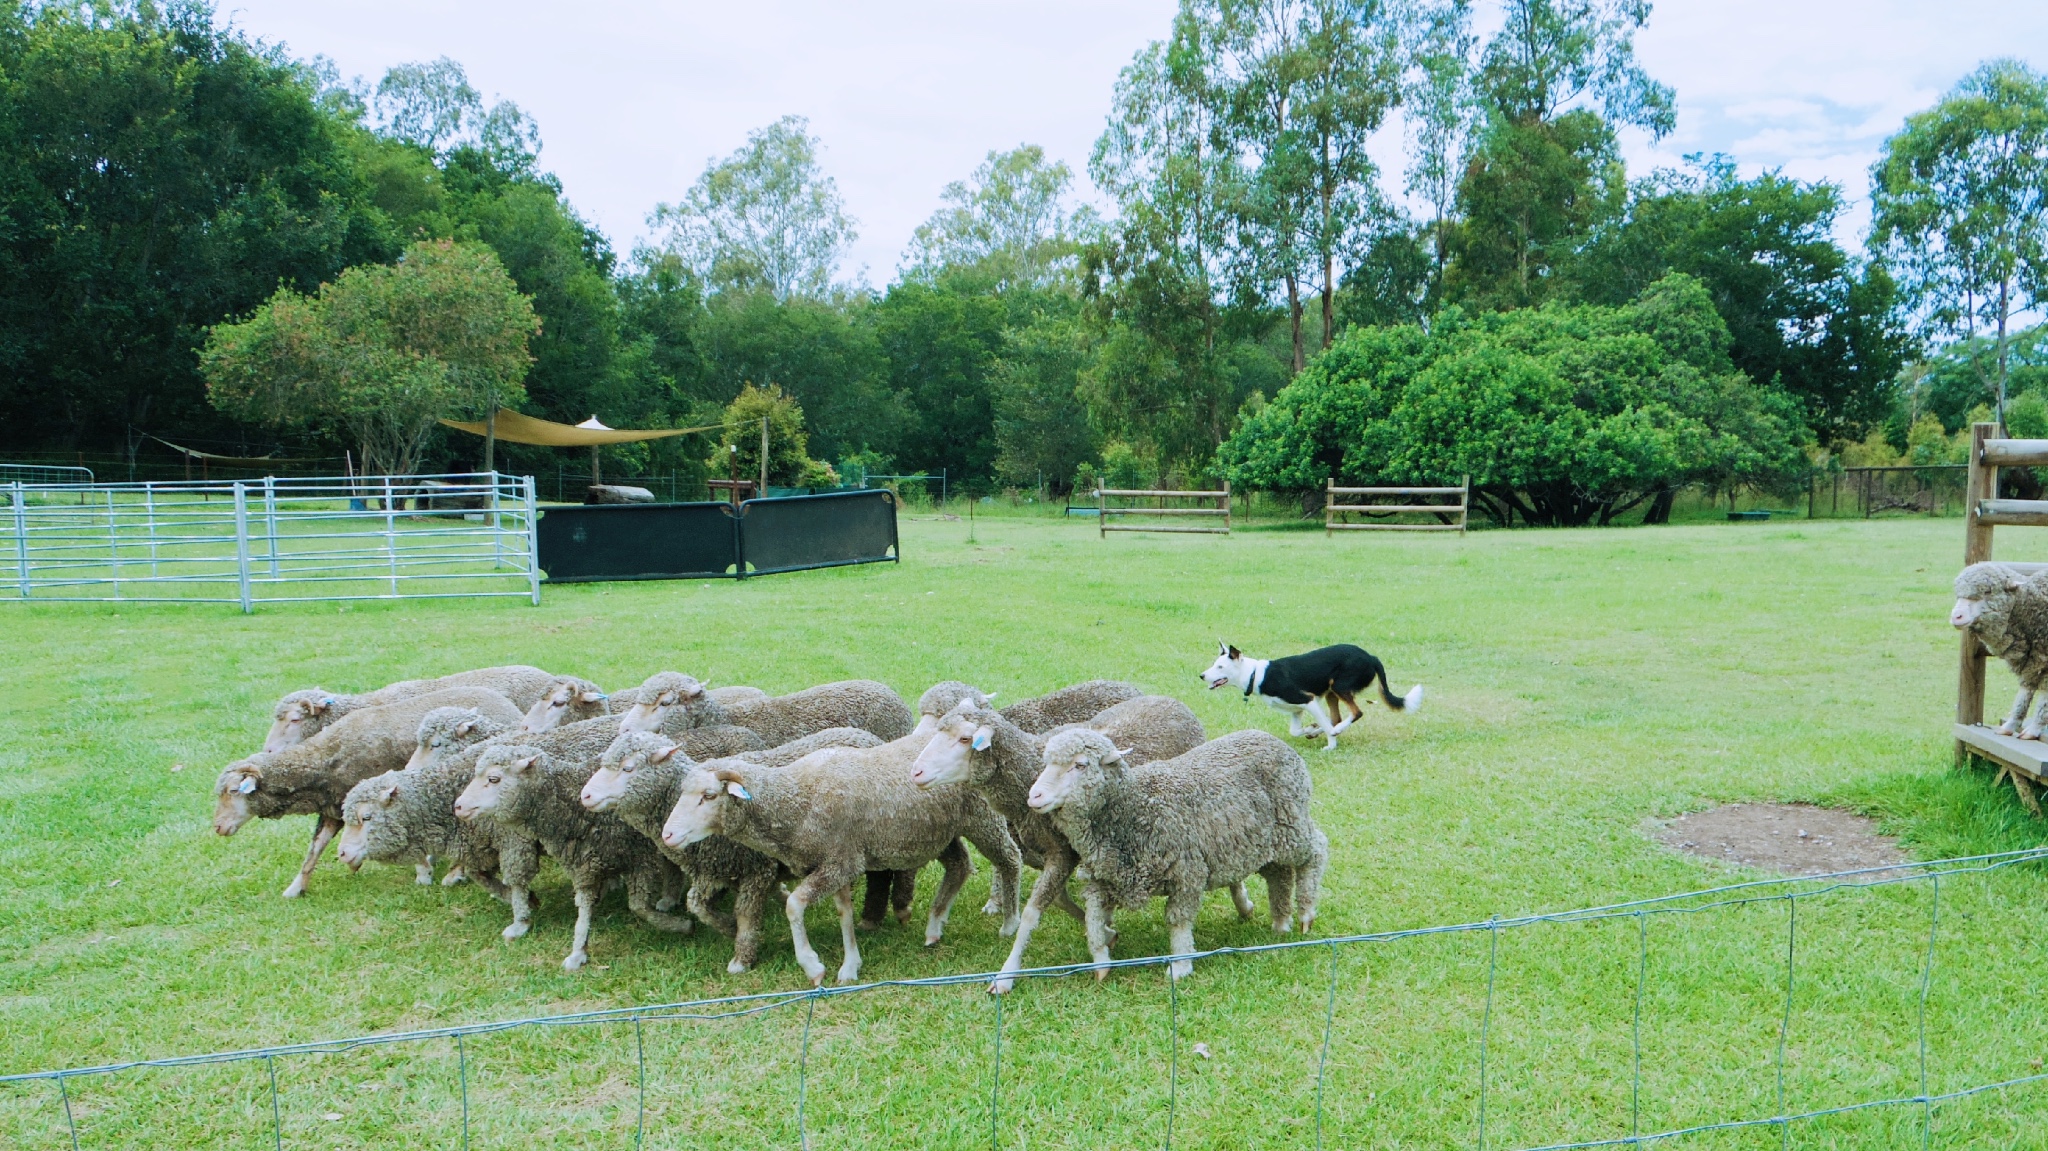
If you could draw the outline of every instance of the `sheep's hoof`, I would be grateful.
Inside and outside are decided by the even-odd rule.
[[[1177,960],[1170,963],[1168,967],[1168,974],[1170,978],[1176,981],[1191,974],[1193,969],[1192,960]]]
[[[861,968],[857,965],[843,965],[836,974],[836,982],[840,985],[848,985],[858,981]]]
[[[565,970],[573,972],[582,968],[588,961],[587,953],[579,951],[571,953],[563,962],[562,966]]]
[[[1312,913],[1304,912],[1301,917],[1299,928],[1300,934],[1307,935],[1310,933],[1314,918]]]
[[[1098,967],[1094,972],[1095,979],[1099,982],[1105,981],[1109,976],[1111,969],[1106,966],[1102,967]]]
[[[999,928],[999,937],[1010,937],[1015,935],[1019,928],[1019,916],[1011,914]]]
[[[506,927],[501,933],[502,938],[509,943],[525,936],[530,929],[530,924],[523,922],[514,922]]]
[[[814,987],[821,987],[826,969],[822,962],[813,960],[799,963],[803,970]]]
[[[865,932],[871,932],[880,928],[883,921],[862,918],[856,922],[856,929]]]
[[[923,945],[928,948],[936,946],[942,940],[942,929],[928,929],[925,936]]]
[[[2040,740],[2042,737],[2042,729],[2034,727],[2029,727],[2021,730],[2018,736],[2019,739],[2026,740]]]
[[[441,885],[445,887],[460,885],[470,880],[462,868],[458,866],[446,873],[440,881]]]
[[[1995,733],[2001,735],[2013,735],[2015,730],[2011,722],[2007,722],[2003,722],[1994,729]]]
[[[430,870],[422,868],[416,872],[415,881],[415,885],[420,886],[433,886],[435,882]]]
[[[1284,934],[1290,933],[1292,929],[1292,916],[1280,916],[1272,919],[1272,929],[1275,933]]]
[[[726,969],[729,974],[735,975],[744,973],[749,969],[749,965],[737,958],[733,958],[727,965]]]
[[[1014,981],[1009,979],[998,979],[989,986],[988,993],[992,995],[1004,995],[1013,989]]]
[[[986,915],[992,915],[1002,913],[1002,908],[997,898],[991,897],[985,904],[981,912]]]
[[[893,911],[893,915],[899,925],[907,925],[912,917],[912,910],[907,907]]]
[[[656,901],[654,907],[658,912],[667,913],[672,911],[681,904],[681,900],[671,897],[664,897]]]

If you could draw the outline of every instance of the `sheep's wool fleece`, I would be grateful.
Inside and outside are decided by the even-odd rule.
[[[1051,816],[1075,849],[1090,880],[1124,907],[1141,906],[1173,882],[1197,881],[1203,890],[1236,883],[1274,862],[1302,867],[1327,854],[1327,842],[1309,814],[1312,785],[1306,764],[1294,750],[1266,731],[1234,732],[1172,759],[1123,768],[1122,772],[1104,771],[1095,785],[1081,785]],[[1077,729],[1053,735],[1045,752],[1047,762],[1070,761],[1085,741],[1107,742],[1097,733]]]
[[[364,841],[368,860],[390,863],[432,856],[476,874],[493,874],[508,886],[529,886],[538,866],[538,852],[529,837],[501,833],[495,821],[486,815],[467,821],[455,819],[452,805],[471,779],[474,757],[454,753],[412,771],[387,772],[357,784],[350,792],[344,809],[349,823],[359,823],[360,805],[376,803],[375,796],[391,785],[399,788],[397,799],[365,826]]]
[[[1093,680],[1057,690],[1036,698],[1022,701],[999,710],[1006,719],[1028,733],[1043,735],[1062,725],[1074,723],[1090,723],[1093,717],[1113,706],[1139,697],[1144,693],[1136,686],[1125,682],[1108,680]]]
[[[1976,597],[1982,600],[1982,610],[1970,628],[1987,650],[2005,660],[2023,685],[2039,689],[2048,679],[2048,568],[2027,577],[2007,565],[1988,562],[1970,565],[1955,580],[1957,598]]]
[[[788,695],[751,700],[728,706],[707,697],[688,704],[691,727],[724,723],[747,727],[759,733],[770,748],[778,746],[831,727],[855,727],[871,732],[884,740],[897,740],[911,733],[917,719],[908,706],[888,686],[871,680],[850,680],[825,684]]]

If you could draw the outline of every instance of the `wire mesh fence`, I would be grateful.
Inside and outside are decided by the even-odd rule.
[[[539,574],[534,551],[535,502],[532,479],[487,473],[428,476],[285,478],[204,483],[72,484],[9,483],[0,488],[8,506],[0,514],[0,597],[24,601],[220,602],[237,604],[246,612],[265,602],[521,595],[539,603]]]
[[[1203,951],[1190,984],[1158,980],[1156,999],[1052,985],[1099,969],[1083,964],[1031,969],[1009,998],[983,995],[987,973],[722,997],[0,1076],[0,1143],[25,1148],[365,1142],[452,1146],[1095,1147],[1099,1146],[1430,1147],[1541,1151],[1623,1146],[1772,1147],[2038,1147],[2048,1135],[2048,1100],[2025,1088],[2048,1080],[2038,1055],[2048,1035],[2031,987],[1988,959],[1986,939],[2027,946],[2013,917],[2038,914],[2038,870],[2048,848],[1802,878],[1751,882],[1610,906]],[[1197,1040],[1241,1006],[1252,983],[1286,1008],[1223,1052]],[[905,1053],[904,1030],[943,1027],[941,1055]],[[1127,981],[1175,957],[1116,960]]]

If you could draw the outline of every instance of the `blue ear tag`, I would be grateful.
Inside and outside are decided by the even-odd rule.
[[[253,793],[257,788],[257,783],[254,778],[244,777],[237,789],[238,793],[245,795]]]
[[[753,797],[749,791],[741,784],[737,782],[727,782],[727,789],[729,793],[743,801],[751,801]]]
[[[991,734],[987,728],[977,730],[971,742],[972,749],[978,751],[988,749],[992,741]]]

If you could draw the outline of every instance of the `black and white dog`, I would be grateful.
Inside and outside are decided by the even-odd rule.
[[[1336,748],[1336,736],[1363,715],[1354,695],[1378,681],[1382,699],[1392,710],[1413,711],[1420,705],[1424,689],[1418,684],[1403,696],[1392,694],[1382,662],[1361,648],[1348,644],[1331,645],[1300,655],[1270,660],[1250,658],[1221,640],[1217,660],[1200,675],[1211,690],[1229,684],[1242,690],[1247,699],[1255,694],[1272,707],[1289,713],[1291,733],[1297,737],[1324,734],[1326,750]],[[1339,721],[1340,703],[1349,707],[1350,716]]]

